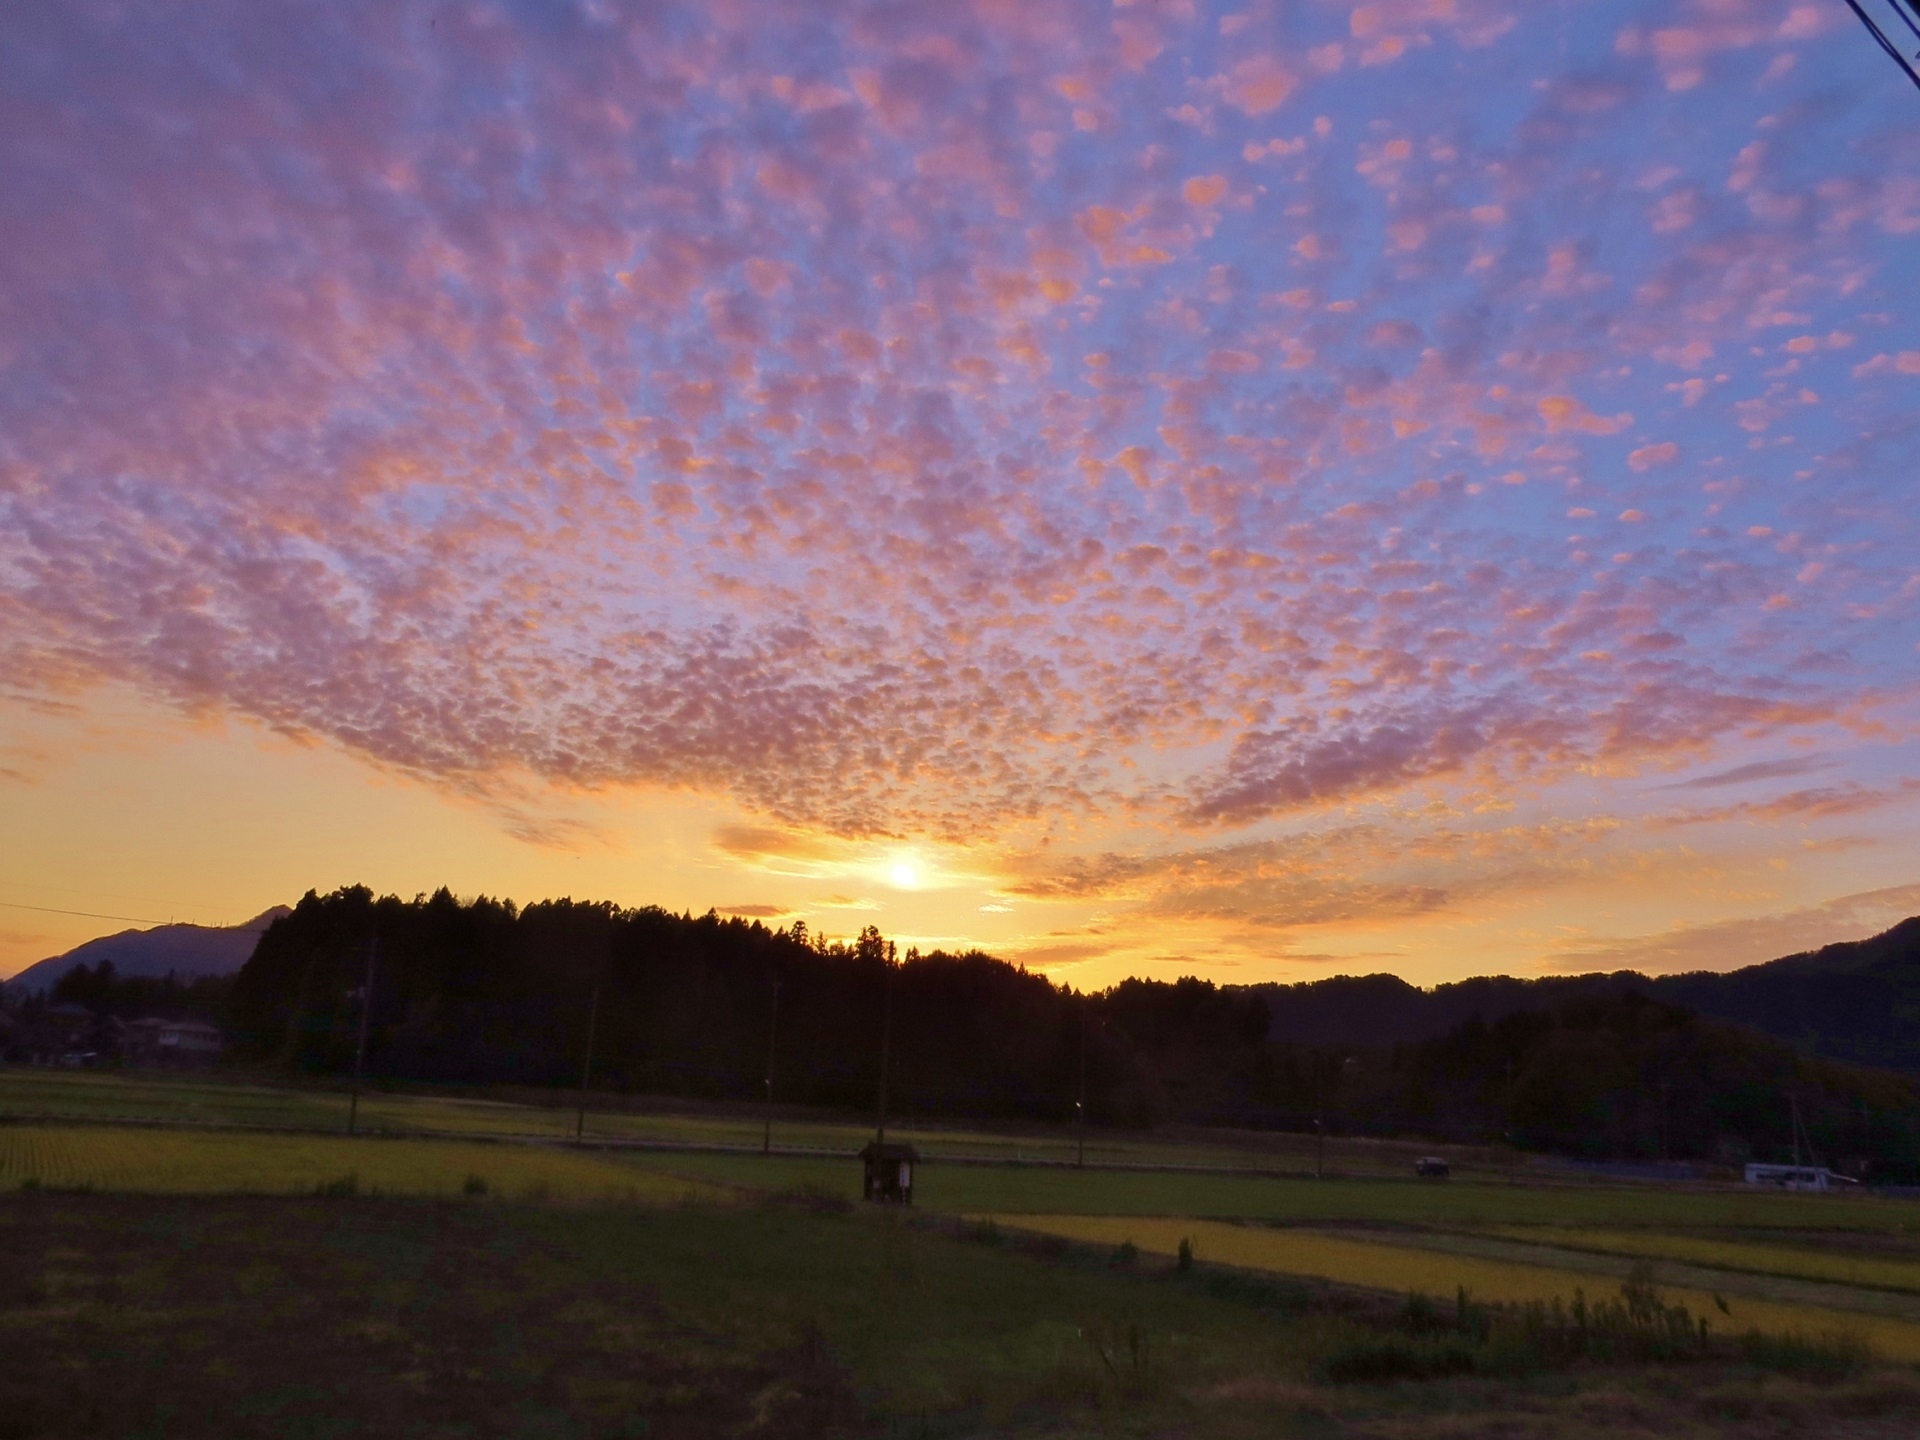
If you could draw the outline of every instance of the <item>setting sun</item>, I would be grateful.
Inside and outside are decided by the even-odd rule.
[[[918,887],[919,875],[915,865],[907,861],[897,861],[891,868],[889,874],[890,881],[895,887],[903,889],[913,889]]]

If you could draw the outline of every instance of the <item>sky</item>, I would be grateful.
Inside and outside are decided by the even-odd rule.
[[[1002,954],[1079,988],[1191,973],[1234,984],[1389,970],[1422,985],[1477,974],[1726,968],[1873,931],[1920,909],[1920,97],[1840,0],[1450,0],[539,3],[24,3],[0,9],[0,976],[128,922],[234,923],[313,888],[608,899]]]

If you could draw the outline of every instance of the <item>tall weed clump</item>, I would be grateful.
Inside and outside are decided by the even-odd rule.
[[[1107,1380],[1121,1396],[1135,1399],[1147,1397],[1155,1391],[1159,1377],[1155,1364],[1150,1333],[1138,1320],[1104,1316],[1081,1327],[1080,1334],[1098,1362]]]
[[[1614,1297],[1589,1301],[1578,1287],[1570,1305],[1559,1299],[1495,1306],[1476,1304],[1462,1288],[1455,1303],[1459,1326],[1481,1340],[1495,1368],[1527,1369],[1586,1360],[1608,1363],[1669,1363],[1701,1357],[1709,1348],[1710,1326],[1704,1317],[1695,1318],[1685,1305],[1665,1303],[1646,1267],[1636,1267]]]
[[[1329,1383],[1374,1383],[1472,1373],[1513,1374],[1578,1363],[1677,1363],[1706,1356],[1711,1346],[1710,1325],[1683,1305],[1666,1303],[1645,1267],[1637,1267],[1614,1296],[1591,1300],[1578,1288],[1571,1301],[1481,1302],[1461,1286],[1450,1310],[1421,1293],[1411,1294],[1395,1328],[1349,1339],[1323,1356],[1315,1370]]]

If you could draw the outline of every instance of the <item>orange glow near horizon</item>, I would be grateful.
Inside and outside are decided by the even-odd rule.
[[[1321,831],[1230,846],[1161,847],[1158,861],[1136,836],[1092,834],[1073,856],[1026,844],[901,848],[754,821],[737,807],[691,795],[627,790],[565,792],[503,783],[493,795],[463,794],[370,767],[330,745],[295,742],[241,722],[181,721],[125,695],[99,694],[88,708],[90,738],[74,744],[75,719],[0,707],[16,757],[35,752],[38,772],[14,779],[0,850],[0,977],[126,924],[57,911],[230,925],[312,890],[358,883],[406,897],[441,887],[526,901],[563,895],[703,913],[710,908],[843,939],[872,923],[905,949],[985,949],[1083,989],[1137,975],[1244,983],[1387,971],[1424,985],[1484,973],[1725,968],[1876,930],[1920,908],[1920,887],[1904,880],[1901,830],[1912,815],[1890,808],[1869,828],[1842,816],[1785,826],[1724,819],[1710,851],[1700,821],[1669,805],[1644,816],[1537,823],[1509,807],[1475,818],[1439,796],[1396,813],[1344,814]]]

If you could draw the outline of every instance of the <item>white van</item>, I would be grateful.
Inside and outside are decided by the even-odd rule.
[[[1837,1174],[1823,1167],[1758,1163],[1750,1163],[1745,1166],[1745,1182],[1751,1185],[1768,1185],[1789,1190],[1826,1192],[1840,1186],[1857,1184],[1854,1180]]]

